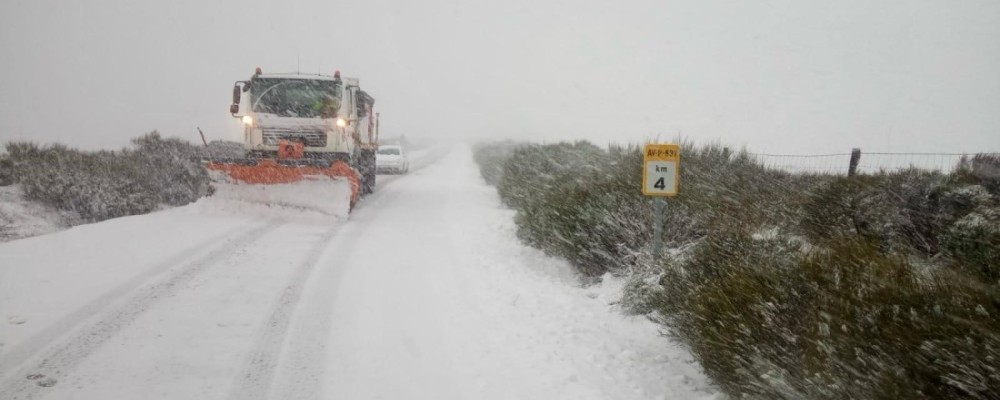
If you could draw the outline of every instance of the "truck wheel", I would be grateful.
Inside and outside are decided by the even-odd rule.
[[[363,194],[369,194],[374,192],[376,181],[376,171],[375,150],[361,150],[359,163],[362,179],[361,190]]]

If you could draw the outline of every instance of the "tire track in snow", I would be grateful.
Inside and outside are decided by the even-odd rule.
[[[338,245],[337,249],[351,249],[351,243],[356,242],[358,235],[353,232],[353,224],[338,225],[324,232],[315,246],[311,248],[302,264],[296,269],[261,329],[243,371],[238,376],[238,380],[228,398],[234,400],[270,398],[269,394],[279,365],[282,361],[291,362],[292,368],[300,372],[307,371],[318,384],[318,371],[322,370],[322,353],[327,338],[324,332],[329,332],[330,315],[322,310],[329,310],[328,302],[332,301],[332,292],[326,291],[331,295],[312,300],[309,305],[320,305],[320,311],[310,307],[305,318],[313,321],[318,329],[310,330],[307,342],[311,344],[305,353],[308,357],[308,362],[299,362],[300,351],[290,352],[283,358],[284,344],[296,310],[299,306],[305,287],[310,281],[321,261],[333,243],[331,243],[338,234],[344,235],[348,241],[346,245]],[[315,389],[319,389],[317,384],[295,385],[311,395],[298,397],[290,397],[283,393],[276,398],[286,399],[295,398],[315,398]],[[368,200],[376,200],[383,196],[384,190],[367,196]],[[357,207],[355,213],[364,212],[367,208]],[[340,256],[347,257],[350,253],[336,253]],[[298,345],[289,350],[298,350]],[[337,266],[329,265],[332,270]],[[320,357],[317,363],[316,357]]]
[[[109,309],[96,321],[43,351],[39,356],[18,368],[0,381],[0,400],[16,400],[37,398],[46,389],[36,377],[41,376],[58,381],[66,376],[78,364],[92,354],[95,350],[137,319],[140,315],[177,290],[185,283],[211,267],[220,263],[232,255],[249,246],[285,224],[272,220],[241,235],[212,250],[204,256],[190,262],[186,265],[159,281],[137,290],[135,294]]]
[[[332,328],[332,317],[333,303],[337,293],[322,288],[333,287],[343,271],[342,265],[330,265],[318,274],[307,302],[300,309],[302,317],[295,320],[294,329],[290,332],[280,367],[281,374],[275,380],[272,398],[289,399],[320,399],[321,379],[325,372],[326,350]],[[349,258],[349,253],[337,252],[342,249],[352,249],[362,235],[354,227],[364,228],[365,224],[351,224],[342,228],[343,239],[328,244],[325,254],[336,254],[344,259]]]
[[[334,253],[341,258],[349,258],[349,251],[362,235],[355,227],[365,228],[366,224],[353,223],[349,221],[325,232],[316,247],[311,248],[306,258],[293,275],[262,327],[252,351],[228,398],[233,400],[277,398],[286,399],[318,399],[321,384],[319,380],[324,370],[326,342],[331,331],[332,304],[335,293],[328,290],[321,290],[305,304],[300,305],[306,286],[311,280],[324,255],[333,250],[348,250]],[[352,219],[373,217],[379,211],[377,205],[381,197],[389,193],[388,185],[406,175],[396,175],[382,183],[378,191],[366,197],[366,201],[360,202],[352,214]],[[421,158],[417,166],[411,168],[411,172],[416,172],[440,160],[449,150],[439,148],[429,155]],[[335,281],[339,275],[340,269],[337,265],[328,265],[325,273],[320,276],[323,282]],[[293,331],[289,332],[296,309],[303,315]],[[286,376],[274,388],[279,365]],[[345,239],[333,241],[339,235]],[[272,397],[272,389],[278,392]]]
[[[268,394],[274,372],[280,359],[285,335],[306,283],[318,265],[320,257],[330,241],[340,229],[339,224],[323,233],[316,244],[308,251],[305,259],[296,269],[259,331],[243,370],[238,376],[238,380],[228,398],[236,400],[268,398]]]
[[[192,254],[200,254],[210,249],[227,247],[228,243],[218,244],[222,240],[246,229],[253,224],[245,224],[210,238],[202,243],[177,251],[165,261],[159,263],[140,274],[120,284],[99,297],[85,304],[69,314],[61,318],[22,343],[0,354],[0,378],[4,377],[10,370],[19,366],[49,345],[56,341],[63,335],[125,296],[146,282],[188,259],[192,258]]]

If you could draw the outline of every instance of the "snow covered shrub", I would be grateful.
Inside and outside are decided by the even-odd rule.
[[[31,143],[8,143],[7,150],[14,166],[15,179],[21,186],[26,198],[44,203],[62,210],[76,211],[86,220],[97,221],[116,217],[150,212],[158,206],[156,200],[151,194],[142,172],[120,153],[104,151],[96,152],[83,152],[60,145],[47,146],[43,148]]]
[[[972,179],[971,168],[960,169],[949,177],[939,173],[912,169],[880,174],[838,178],[816,191],[805,207],[806,215],[802,222],[803,229],[813,243],[820,244],[852,237],[859,237],[877,244],[886,253],[900,253],[923,257],[932,257],[944,251],[954,259],[953,265],[990,282],[1000,281],[1000,227],[1000,199],[983,186],[969,182],[985,182],[980,178]],[[979,171],[985,171],[981,161]]]
[[[884,336],[881,316],[889,314],[900,317],[900,310],[906,311],[904,297],[918,291],[916,276],[902,258],[886,255],[875,245],[860,238],[843,238],[833,243],[830,249],[803,260],[801,270],[797,273],[804,277],[805,283],[800,289],[809,302],[809,312],[804,316],[804,330],[796,333],[804,346],[803,351],[795,355],[806,369],[801,380],[794,383],[803,390],[813,392],[812,398],[875,398],[879,391],[891,391],[900,381],[897,349],[882,348],[886,345],[895,347],[894,338]],[[851,376],[858,371],[865,371],[864,376]]]
[[[887,186],[883,190],[887,192],[897,208],[893,225],[895,231],[893,238],[898,242],[894,245],[902,251],[916,250],[921,256],[931,256],[940,252],[940,246],[938,237],[944,223],[948,223],[940,216],[940,205],[936,198],[941,188],[947,181],[948,177],[938,172],[926,171],[913,168],[892,173],[886,176]]]
[[[601,167],[606,153],[600,148],[584,140],[573,143],[563,143],[547,145],[527,145],[516,148],[503,165],[502,178],[498,185],[498,191],[504,203],[516,209],[526,206],[532,206],[539,202],[539,193],[577,184],[583,184],[582,175]]]
[[[11,185],[15,183],[14,179],[13,164],[9,157],[5,155],[0,155],[0,186],[7,186]]]
[[[751,239],[738,236],[710,239],[697,250],[681,281],[662,281],[668,292],[676,284],[687,284],[688,296],[686,306],[668,311],[682,314],[671,321],[683,340],[689,343],[708,374],[729,393],[753,398],[820,399],[863,398],[997,398],[1000,379],[994,365],[1000,354],[1000,321],[994,317],[1000,312],[1000,296],[994,291],[950,273],[926,275],[918,272],[902,257],[885,255],[879,247],[858,238],[838,240],[829,249],[807,255],[798,253],[782,241]]]
[[[1000,375],[996,369],[1000,351],[1000,293],[946,270],[929,274],[920,272],[903,257],[887,255],[873,245],[859,241],[842,241],[832,245],[829,251],[804,259],[800,267],[806,283],[798,289],[810,306],[798,339],[806,346],[801,356],[805,372],[802,391],[811,393],[810,398],[943,398],[994,399],[1000,397]]]
[[[847,237],[859,237],[878,242],[883,240],[888,234],[888,228],[892,220],[893,209],[885,194],[878,191],[880,177],[863,175],[854,177],[842,177],[835,180],[825,187],[820,189],[806,206],[805,231],[813,242],[822,243]]]
[[[206,171],[201,162],[202,155],[198,148],[185,141],[175,138],[162,138],[158,132],[154,131],[132,140],[135,149],[124,153],[137,167],[143,173],[152,189],[151,193],[160,203],[173,206],[184,205],[210,193],[210,180]]]
[[[984,186],[977,184],[969,184],[969,172],[960,170],[955,173],[951,182],[945,187],[938,191],[939,216],[941,227],[938,237],[946,254],[952,258],[952,267],[977,277],[989,284],[1000,285],[1000,193],[992,193]],[[976,183],[989,183],[977,178]]]
[[[586,142],[545,145],[525,145],[517,147],[503,162],[502,177],[497,185],[499,194],[504,203],[518,211],[516,218],[519,237],[530,245],[566,258],[586,276],[597,277],[605,272],[622,273],[643,268],[636,260],[641,254],[648,254],[653,221],[652,200],[640,194],[642,155],[640,146],[612,146],[606,151]],[[783,172],[765,169],[744,151],[734,152],[721,145],[696,146],[685,142],[682,146],[683,165],[681,169],[682,195],[670,199],[664,218],[664,242],[667,247],[684,247],[699,240],[715,229],[723,229],[737,220],[753,226],[790,230],[795,227],[808,193],[821,179],[804,178]],[[489,157],[481,156],[481,168],[486,170]],[[479,149],[478,154],[488,154],[487,150]],[[659,261],[645,264],[656,265]]]
[[[135,140],[136,150],[85,152],[58,145],[42,147],[31,143],[8,143],[6,147],[12,164],[14,178],[21,186],[26,198],[53,206],[57,209],[75,211],[86,221],[96,221],[151,212],[163,205],[182,205],[208,193],[208,177],[193,146],[175,139],[163,140],[155,132]]]
[[[803,277],[787,273],[794,268],[798,252],[797,247],[777,239],[755,239],[738,229],[712,235],[696,247],[692,258],[679,266],[678,273],[666,275],[661,283],[667,296],[660,303],[660,311],[664,313],[678,336],[690,346],[708,375],[728,393],[758,396],[764,398],[796,398],[785,394],[781,388],[773,386],[768,380],[789,380],[788,376],[797,374],[800,368],[794,355],[803,352],[803,343],[795,339],[801,331],[805,309],[800,289]]]
[[[507,140],[498,142],[480,143],[474,146],[473,150],[474,161],[479,165],[481,174],[487,184],[495,186],[500,182],[502,175],[505,162],[510,156],[513,151],[519,144],[515,142]]]
[[[528,244],[552,254],[567,258],[585,277],[598,277],[609,271],[618,273],[632,265],[639,248],[648,241],[648,203],[634,187],[628,188],[641,172],[636,156],[642,157],[637,149],[614,149],[608,152],[586,142],[575,142],[541,146],[529,145],[516,148],[504,165],[502,178],[498,186],[498,191],[503,202],[517,210],[515,221],[518,227],[518,236]]]
[[[976,209],[982,206],[987,206],[994,202],[993,197],[983,186],[977,185],[970,185],[954,182],[949,185],[940,189],[937,194],[941,217],[952,222],[972,212]]]
[[[772,229],[798,234],[799,221],[802,217],[804,206],[815,189],[831,179],[827,176],[811,175],[795,175],[782,171],[767,169],[759,163],[744,150],[734,151],[719,144],[697,145],[682,142],[682,160],[680,172],[680,195],[669,200],[667,213],[669,232],[677,237],[667,237],[667,245],[677,247],[706,236],[712,232],[728,229],[736,220],[751,230]]]
[[[995,195],[1000,195],[1000,154],[996,153],[976,154],[970,159],[964,157],[955,174],[958,181],[968,184],[982,186]]]
[[[939,173],[911,169],[887,173],[836,178],[814,192],[805,205],[805,214],[802,220],[802,227],[808,238],[819,244],[832,240],[855,237],[859,237],[877,244],[886,251],[918,252],[925,255],[933,255],[939,251],[937,236],[942,224],[939,214],[936,193],[947,178]]]
[[[16,237],[13,231],[12,224],[14,223],[13,219],[1,210],[0,211],[0,242],[8,240],[12,238]]]
[[[621,303],[626,312],[647,313],[688,345],[714,381],[733,397],[770,399],[925,398],[1000,399],[1000,242],[1000,196],[997,192],[997,157],[977,156],[951,175],[913,169],[852,177],[794,174],[766,169],[744,152],[734,152],[723,146],[682,144],[681,193],[668,201],[664,235],[668,255],[654,261],[650,254],[652,203],[640,194],[642,154],[637,147],[615,147],[605,150],[580,142],[544,146],[528,145],[517,148],[505,160],[497,190],[505,204],[517,210],[518,236],[527,243],[569,260],[584,276],[596,277],[608,271],[629,276]]]
[[[765,399],[922,398],[993,399],[1000,395],[1000,376],[996,368],[1000,348],[1000,292],[948,270],[929,272],[916,269],[905,257],[885,254],[877,245],[858,237],[838,239],[822,250],[806,254],[780,239],[754,239],[736,231],[708,237],[678,272],[663,276],[663,296],[675,295],[658,305],[676,334],[689,345],[709,376],[723,389],[734,396]]]
[[[944,246],[956,260],[955,267],[979,278],[985,282],[1000,286],[1000,207],[982,206],[955,221],[942,236]]]
[[[606,272],[620,275],[632,272],[637,266],[637,258],[648,245],[651,233],[650,222],[652,218],[649,202],[635,187],[641,179],[641,151],[634,147],[614,147],[602,154],[595,168],[580,175],[579,180],[567,181],[568,185],[554,191],[555,199],[547,204],[558,204],[554,218],[556,233],[569,232],[572,244],[560,240],[552,243],[563,251],[587,276],[598,276]],[[559,199],[558,193],[564,191],[573,194]]]
[[[622,310],[628,314],[633,315],[645,315],[657,311],[658,299],[663,297],[663,288],[659,283],[661,277],[657,276],[644,277],[642,274],[635,274],[628,278],[622,291],[622,297],[620,303]]]

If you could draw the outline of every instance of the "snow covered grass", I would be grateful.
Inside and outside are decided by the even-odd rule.
[[[977,155],[949,175],[913,169],[853,177],[794,174],[767,169],[742,152],[734,152],[721,145],[682,144],[681,195],[669,201],[665,226],[666,257],[655,261],[649,254],[651,206],[640,194],[641,154],[637,146],[601,149],[586,142],[546,145],[480,146],[483,177],[502,171],[496,186],[505,204],[516,210],[517,235],[528,244],[567,259],[582,275],[596,277],[607,272],[630,277],[623,300],[626,309],[649,314],[690,346],[708,374],[729,394],[757,398],[998,398],[1000,378],[995,366],[1000,354],[1000,240],[1000,161],[996,155]]]

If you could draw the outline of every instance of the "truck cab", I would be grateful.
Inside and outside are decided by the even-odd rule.
[[[305,158],[351,160],[363,148],[374,148],[377,142],[372,109],[374,102],[373,98],[360,89],[358,78],[341,78],[339,71],[332,76],[299,74],[263,74],[259,68],[249,80],[235,82],[230,113],[241,120],[244,126],[244,146],[252,155],[265,158],[275,157],[278,153],[280,142],[302,143]]]

